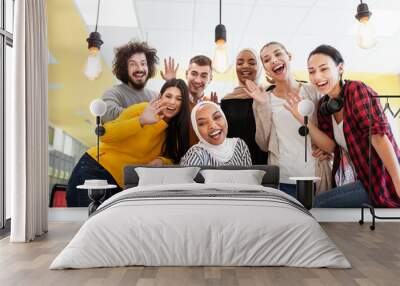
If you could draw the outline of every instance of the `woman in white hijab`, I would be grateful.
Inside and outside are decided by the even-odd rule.
[[[256,52],[248,48],[242,50],[241,50],[236,58],[236,72],[239,85],[230,93],[224,96],[224,97],[221,101],[221,107],[226,116],[229,127],[230,127],[227,136],[231,138],[236,137],[243,139],[246,143],[250,152],[253,164],[267,164],[267,153],[261,150],[255,141],[256,125],[253,110],[253,99],[245,91],[245,83],[247,79],[258,85],[262,69],[262,66]]]
[[[249,150],[245,142],[239,138],[227,138],[228,128],[227,121],[223,112],[219,105],[209,101],[205,101],[197,104],[193,109],[191,113],[191,120],[194,131],[199,139],[199,143],[191,147],[181,160],[180,165],[185,166],[217,166],[226,165],[249,166],[252,164]]]

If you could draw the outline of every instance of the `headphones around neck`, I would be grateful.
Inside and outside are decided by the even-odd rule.
[[[334,114],[338,112],[343,108],[344,104],[344,86],[345,84],[341,79],[339,84],[341,89],[341,90],[338,98],[329,98],[329,96],[327,96],[328,99],[323,101],[320,106],[319,108],[319,112],[323,115],[325,116],[329,116]]]

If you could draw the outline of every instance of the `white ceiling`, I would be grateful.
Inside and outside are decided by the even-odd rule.
[[[355,30],[356,20],[354,16],[359,0],[222,0],[222,22],[226,27],[231,60],[241,48],[250,47],[258,51],[268,41],[281,41],[293,55],[292,70],[305,70],[307,57],[310,51],[318,45],[324,43],[333,45],[341,51],[346,61],[346,70],[356,72],[400,73],[400,60],[398,55],[400,51],[400,0],[365,0],[373,14],[371,20],[374,25],[379,41],[377,46],[369,50],[363,50],[356,45]],[[214,29],[219,20],[218,16],[219,0],[101,0],[100,23],[98,30],[102,35],[104,43],[101,51],[106,62],[110,67],[113,59],[113,48],[133,39],[146,40],[157,49],[161,60],[165,57],[172,56],[185,68],[190,57],[199,54],[213,55]],[[87,26],[88,31],[92,31],[97,7],[97,0],[74,0]]]
[[[86,25],[94,26],[96,24],[97,10],[99,10],[99,14],[98,25],[102,26],[123,27],[137,27],[138,25],[136,16],[135,11],[132,0],[118,0],[117,5],[115,1],[105,0],[101,1],[95,0],[76,0],[75,3]]]

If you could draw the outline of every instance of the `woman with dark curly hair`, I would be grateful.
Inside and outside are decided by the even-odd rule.
[[[76,186],[83,184],[85,180],[92,179],[106,180],[110,183],[118,186],[117,190],[114,189],[111,195],[123,189],[123,170],[126,165],[138,164],[142,165],[146,164],[151,165],[177,164],[189,148],[189,94],[187,86],[182,79],[173,79],[166,82],[161,89],[159,98],[148,103],[144,102],[132,105],[125,109],[116,120],[104,124],[105,134],[101,138],[99,163],[96,161],[97,153],[96,146],[91,148],[83,155],[74,169],[68,182],[67,203],[69,207],[83,207],[89,205],[88,193],[76,189]]]
[[[115,50],[115,56],[113,64],[113,73],[122,83],[114,86],[105,92],[102,98],[107,103],[107,112],[102,118],[103,123],[113,120],[118,117],[121,112],[130,105],[144,102],[148,102],[157,97],[157,92],[144,88],[148,80],[155,75],[157,65],[159,60],[156,54],[157,53],[156,49],[149,47],[146,42],[135,42],[131,41]]]

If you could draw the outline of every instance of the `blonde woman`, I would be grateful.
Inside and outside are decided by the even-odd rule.
[[[294,79],[290,68],[291,55],[281,43],[275,42],[270,42],[263,47],[260,52],[261,60],[268,80],[275,84],[265,92],[252,81],[246,80],[246,91],[255,101],[254,108],[256,124],[256,141],[261,149],[268,152],[268,163],[280,166],[280,189],[288,194],[295,196],[296,192],[296,183],[288,178],[294,176],[316,176],[321,178],[317,185],[317,193],[328,190],[331,186],[329,161],[326,154],[317,149],[313,149],[311,141],[309,139],[307,148],[309,154],[313,153],[306,162],[301,154],[304,154],[304,137],[300,136],[298,130],[301,125],[285,107],[290,93],[299,94],[301,98],[310,99],[316,106],[321,96],[316,89],[308,84],[300,83]],[[311,120],[316,122],[316,114],[314,113]]]

